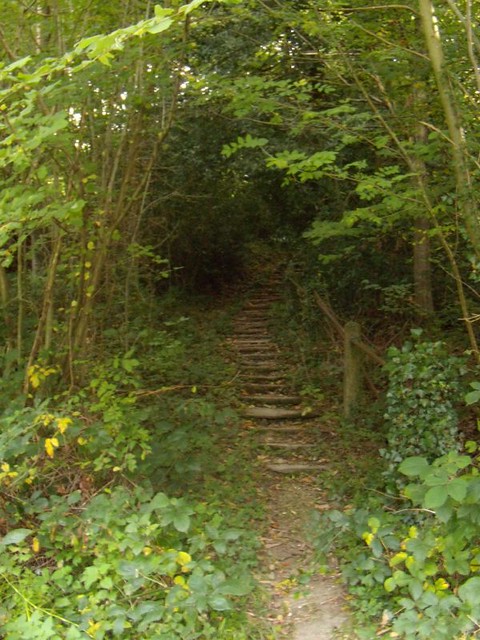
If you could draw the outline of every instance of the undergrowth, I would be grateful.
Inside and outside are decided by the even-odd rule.
[[[480,469],[477,443],[471,440],[463,445],[472,455],[460,454],[462,444],[458,429],[457,410],[461,404],[459,375],[464,368],[464,361],[449,354],[442,343],[420,342],[421,333],[417,333],[415,340],[406,343],[402,349],[391,348],[385,369],[390,379],[384,401],[384,426],[386,434],[381,456],[388,463],[372,487],[373,473],[367,468],[357,467],[359,484],[368,482],[370,489],[361,495],[353,493],[345,507],[314,516],[314,542],[320,564],[327,567],[329,554],[334,554],[339,560],[343,578],[349,589],[353,611],[357,622],[356,633],[361,640],[372,640],[380,636],[413,640],[460,640],[476,637],[480,629],[480,519],[478,509],[480,494]],[[478,401],[474,382],[466,399],[470,404]],[[352,443],[358,442],[358,436],[351,432]]]
[[[107,638],[167,640],[204,638],[247,639],[268,636],[268,631],[252,627],[246,614],[256,587],[252,574],[259,542],[250,525],[260,510],[248,473],[248,453],[233,449],[238,427],[232,406],[231,380],[235,373],[225,362],[219,335],[229,320],[226,316],[200,307],[187,318],[179,310],[178,319],[147,327],[130,326],[130,335],[108,333],[108,352],[104,349],[101,357],[77,364],[83,381],[73,392],[51,391],[57,371],[41,365],[29,372],[35,395],[26,406],[21,396],[2,411],[0,443],[0,505],[1,511],[0,628],[2,637],[11,640]],[[236,487],[242,485],[249,499],[239,499]],[[120,344],[129,348],[119,355]]]
[[[330,470],[319,477],[319,485],[338,508],[314,513],[312,525],[312,537],[319,567],[328,570],[332,554],[336,557],[349,592],[356,637],[362,640],[373,640],[379,636],[412,640],[463,640],[476,637],[480,631],[480,472],[477,442],[462,443],[458,417],[465,411],[462,401],[462,374],[466,374],[466,360],[450,353],[445,342],[429,341],[420,330],[413,330],[402,346],[388,348],[386,365],[373,382],[384,390],[374,404],[361,406],[353,420],[345,423],[338,419],[339,405],[332,397],[341,397],[340,349],[333,362],[319,359],[323,344],[329,339],[311,299],[322,283],[305,281],[279,307],[276,331],[296,355],[296,383],[322,403],[322,434],[325,445],[323,455],[328,456]],[[473,382],[465,400],[469,404],[479,403],[478,382]]]

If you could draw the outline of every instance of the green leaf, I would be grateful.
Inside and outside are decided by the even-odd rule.
[[[163,19],[165,17],[169,15],[171,15],[172,11],[171,9],[162,7],[161,5],[155,5],[154,8],[154,12],[155,18],[159,19]]]
[[[208,602],[211,608],[216,611],[223,611],[232,610],[232,605],[223,595],[215,594],[208,598]]]
[[[20,529],[15,529],[11,531],[4,536],[0,542],[0,545],[3,546],[18,544],[24,540],[34,532],[32,530],[23,528],[18,528]]]
[[[83,573],[81,580],[84,584],[87,590],[94,583],[99,580],[100,574],[99,569],[95,566],[87,567]]]
[[[480,605],[480,577],[476,576],[466,581],[458,590],[458,594],[462,601],[466,602],[473,606],[477,606]]]
[[[243,141],[243,145],[247,148],[252,148],[264,146],[268,143],[268,139],[264,138],[255,138],[253,137],[249,134],[248,133]]]
[[[420,564],[424,565],[426,559],[431,552],[432,546],[427,542],[421,539],[415,538],[408,540],[406,544],[407,549],[414,557],[416,561]]]
[[[157,34],[162,32],[168,29],[173,23],[172,18],[164,18],[158,21],[154,19],[153,20],[151,25],[146,27],[146,32],[153,34]]]
[[[78,42],[75,48],[75,51],[81,52],[82,51],[88,49],[93,45],[97,43],[103,36],[100,34],[96,34],[98,35],[91,36],[83,39]]]
[[[190,526],[190,518],[187,514],[183,513],[178,513],[173,519],[173,525],[177,531],[182,532],[180,533],[185,533],[189,530]]]
[[[464,500],[466,496],[467,492],[467,483],[461,478],[455,478],[449,483],[447,487],[448,495],[458,502],[460,502]]]
[[[441,485],[432,487],[428,490],[425,496],[424,502],[424,506],[429,509],[436,509],[442,506],[446,501],[448,497],[448,491],[446,485]]]
[[[378,518],[374,517],[370,517],[368,521],[368,525],[371,530],[375,533],[377,532],[380,527],[380,522]]]
[[[197,8],[201,6],[205,1],[206,0],[192,0],[191,2],[181,7],[180,6],[179,13],[186,15],[187,15]]]
[[[248,577],[244,576],[235,580],[233,579],[225,581],[221,586],[219,590],[222,593],[226,595],[238,596],[242,596],[246,595],[250,593],[252,589],[252,585]]]
[[[31,56],[26,56],[16,61],[9,65],[3,70],[2,74],[3,76],[3,73],[9,73],[28,64],[31,60]]]
[[[162,493],[157,493],[150,502],[149,506],[151,510],[158,509],[162,510],[170,506],[170,501],[166,494]]]
[[[465,398],[465,403],[468,405],[476,404],[480,399],[480,390],[476,389],[466,394],[464,400]],[[470,386],[473,386],[473,382],[472,385]]]
[[[409,582],[408,588],[411,596],[413,600],[418,600],[421,596],[423,593],[423,583],[418,580],[413,580]]]
[[[396,583],[393,577],[390,577],[385,580],[384,585],[384,589],[389,593],[393,592],[396,588]]]
[[[425,458],[417,456],[412,457],[408,457],[399,465],[398,470],[401,473],[409,477],[421,476],[428,470],[430,465]]]
[[[478,449],[478,443],[474,441],[470,440],[468,440],[467,442],[466,440],[464,447],[467,452],[471,454],[475,453]]]

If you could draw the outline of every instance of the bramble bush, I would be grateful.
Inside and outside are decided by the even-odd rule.
[[[253,536],[229,525],[217,508],[154,491],[145,479],[134,483],[132,474],[150,453],[152,433],[145,419],[152,417],[138,408],[128,372],[114,363],[108,375],[95,368],[93,378],[84,391],[89,400],[90,414],[80,411],[83,394],[63,404],[43,401],[32,407],[9,407],[2,415],[3,430],[0,436],[0,500],[2,509],[0,551],[0,630],[10,640],[104,638],[109,637],[179,639],[222,637],[222,627],[228,628],[228,611],[238,608],[238,599],[251,592],[253,584],[249,570],[253,561],[244,550],[254,548]],[[193,428],[202,429],[201,414],[181,411],[185,423],[193,417]],[[174,457],[175,441],[164,442],[166,456]],[[213,407],[209,405],[203,421],[218,420]],[[189,441],[185,424],[182,436]],[[128,359],[127,370],[135,365]]]
[[[321,517],[322,542],[318,541],[317,547],[326,553],[333,546],[342,559],[343,575],[358,600],[365,627],[358,631],[359,637],[371,640],[380,632],[408,640],[448,640],[471,637],[480,630],[480,512],[478,508],[480,497],[480,473],[475,459],[453,451],[429,463],[423,456],[405,458],[398,470],[409,481],[404,490],[405,503],[395,511],[390,509],[334,511]],[[412,515],[417,522],[412,525]]]
[[[234,561],[243,542],[243,532],[228,527],[220,515],[202,504],[192,505],[181,498],[171,498],[142,487],[132,489],[119,486],[110,489],[106,487],[88,500],[79,489],[66,496],[52,495],[47,497],[36,491],[25,504],[24,527],[8,531],[0,544],[2,563],[0,574],[0,622],[2,631],[9,640],[31,639],[74,640],[85,638],[121,637],[130,639],[147,638],[166,640],[221,637],[222,616],[235,607],[235,601],[249,593],[253,585],[247,569],[240,569]]]
[[[163,334],[154,349],[145,347],[140,336],[134,350],[81,365],[88,373],[81,388],[51,397],[44,386],[50,378],[37,368],[31,370],[36,394],[27,407],[20,396],[0,412],[0,635],[11,640],[67,640],[117,638],[128,640],[249,639],[251,629],[245,614],[246,598],[255,586],[250,569],[255,564],[256,534],[243,530],[241,516],[234,520],[218,501],[169,495],[173,487],[168,476],[175,472],[176,486],[189,475],[192,456],[197,466],[209,465],[208,455],[215,456],[215,434],[232,419],[232,414],[191,388],[179,394],[169,393],[173,382],[189,380],[192,349],[187,354],[181,339]],[[160,482],[144,477],[150,466],[162,469]],[[201,383],[211,381],[205,374]]]

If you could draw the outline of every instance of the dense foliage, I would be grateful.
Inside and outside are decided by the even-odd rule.
[[[474,408],[479,400],[477,331],[480,242],[478,109],[480,44],[476,34],[480,9],[469,0],[386,2],[290,0],[170,0],[158,5],[140,0],[112,4],[93,0],[2,0],[0,34],[0,532],[0,632],[6,638],[268,638],[268,632],[245,622],[257,540],[250,531],[257,501],[231,506],[236,483],[249,492],[249,455],[229,443],[237,427],[228,381],[235,376],[221,356],[219,339],[229,322],[211,307],[255,278],[269,256],[289,280],[278,322],[299,357],[295,375],[305,394],[318,399],[338,392],[338,337],[319,322],[318,295],[344,320],[359,319],[380,352],[387,352],[387,368],[368,372],[370,392],[377,396],[376,413],[361,407],[357,420],[382,438],[383,504],[374,498],[371,509],[333,514],[329,519],[348,565],[345,571],[363,612],[384,617],[382,629],[410,638],[467,636],[478,631],[478,461],[473,440],[467,445],[472,457],[462,456],[462,406],[458,373],[473,385],[466,402]],[[332,362],[319,363],[319,338],[333,337]],[[419,325],[422,339],[410,340]]]
[[[418,334],[416,344],[409,341],[405,342],[401,349],[392,346],[388,352],[388,362],[386,368],[389,374],[389,382],[385,397],[386,411],[384,416],[387,429],[387,447],[380,452],[388,462],[388,472],[391,480],[398,482],[397,467],[404,459],[416,455],[422,455],[431,460],[458,449],[460,444],[456,406],[459,401],[459,377],[462,366],[461,359],[446,353],[445,344],[439,343],[420,342]]]
[[[443,639],[473,637],[478,629],[479,592],[478,501],[480,482],[478,467],[470,457],[453,452],[436,459],[431,465],[424,457],[407,457],[399,467],[399,472],[411,480],[404,490],[404,501],[394,510],[362,509],[346,512],[334,511],[321,520],[322,540],[317,543],[323,551],[327,551],[329,542],[325,542],[325,531],[330,530],[330,545],[333,541],[344,562],[343,573],[360,605],[364,627],[358,636],[369,639],[376,634],[379,626],[385,632],[390,631],[407,640],[436,637]],[[377,619],[374,625],[368,624],[372,617]]]

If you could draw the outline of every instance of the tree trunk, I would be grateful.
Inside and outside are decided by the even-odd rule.
[[[468,151],[463,130],[460,123],[457,104],[448,78],[445,73],[445,66],[443,49],[437,22],[436,23],[434,6],[432,0],[419,0],[419,4],[422,28],[439,95],[448,129],[452,149],[453,165],[456,184],[458,208],[462,215],[468,236],[474,251],[480,258],[480,224],[477,207],[473,192],[468,160]]]
[[[415,304],[421,315],[429,316],[433,314],[434,310],[432,291],[431,266],[430,259],[430,239],[428,234],[430,229],[430,223],[426,216],[421,216],[415,220],[414,227],[413,267],[414,275],[414,298]]]
[[[432,315],[434,311],[431,270],[431,245],[429,232],[432,224],[426,212],[417,217],[414,222],[413,257],[414,301],[420,315],[427,317]],[[412,155],[411,162],[417,173],[416,182],[420,179],[423,188],[427,180],[427,171],[423,159],[418,155]],[[427,143],[427,131],[425,126],[419,121],[415,137],[415,143]],[[419,113],[425,103],[424,91],[413,90],[413,96],[414,103]]]
[[[345,325],[344,330],[345,339],[344,348],[344,416],[346,420],[351,420],[358,406],[362,389],[362,355],[356,344],[356,342],[361,340],[361,327],[357,322],[351,321]]]
[[[30,352],[26,368],[24,383],[24,393],[28,394],[30,388],[29,371],[35,360],[42,346],[45,346],[45,339],[50,340],[50,330],[48,326],[52,319],[54,294],[54,289],[58,265],[61,253],[62,243],[62,237],[60,233],[54,230],[53,246],[48,269],[46,282],[43,295],[43,304],[34,339]]]

